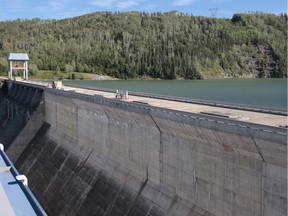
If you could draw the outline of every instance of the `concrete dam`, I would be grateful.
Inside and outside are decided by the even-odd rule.
[[[27,176],[30,188],[48,215],[94,215],[165,216],[203,215],[232,216],[266,215],[287,216],[287,130],[283,128],[266,126],[203,115],[171,110],[92,95],[49,88],[22,82],[5,81],[0,90],[0,141],[5,147],[8,155],[19,171]],[[286,121],[288,116],[282,116]]]

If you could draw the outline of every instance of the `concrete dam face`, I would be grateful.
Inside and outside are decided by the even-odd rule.
[[[1,87],[0,140],[7,149],[7,153],[19,171],[28,177],[29,186],[43,207],[49,215],[121,215],[149,216],[168,215],[182,216],[187,215],[270,215],[283,216],[287,214],[287,134],[268,132],[264,130],[256,130],[246,127],[212,121],[208,119],[171,110],[160,109],[93,96],[8,81]]]

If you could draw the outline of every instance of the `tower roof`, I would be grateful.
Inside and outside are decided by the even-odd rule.
[[[8,58],[9,61],[29,61],[29,58],[27,53],[9,53]]]

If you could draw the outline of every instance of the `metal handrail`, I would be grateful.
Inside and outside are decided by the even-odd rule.
[[[31,205],[37,215],[38,216],[47,216],[46,212],[44,210],[29,188],[30,187],[25,186],[22,181],[16,181],[18,182],[20,187],[24,193],[27,199]],[[15,179],[17,178],[15,177],[20,175],[19,173],[7,155],[4,151],[5,150],[0,150],[0,153],[3,159],[7,166],[10,166],[11,168],[10,170]]]

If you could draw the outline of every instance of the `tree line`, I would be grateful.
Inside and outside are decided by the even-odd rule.
[[[0,71],[7,71],[7,55],[11,52],[27,52],[30,58],[29,67],[31,73],[35,73],[39,70],[45,70],[104,74],[123,79],[147,77],[151,78],[170,79],[182,78],[189,79],[201,79],[208,73],[217,75],[224,72],[232,76],[236,76],[240,74],[251,73],[251,70],[244,61],[253,62],[253,70],[257,77],[287,77],[287,14],[276,15],[263,13],[249,14],[236,14],[230,19],[222,19],[188,15],[174,11],[166,13],[127,12],[123,13],[100,12],[62,20],[44,20],[37,18],[30,20],[17,20],[0,22]]]

